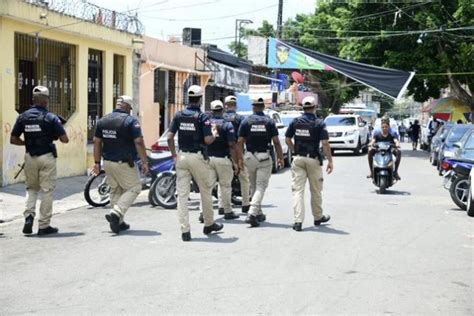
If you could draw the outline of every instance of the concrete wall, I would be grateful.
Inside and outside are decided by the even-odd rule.
[[[96,49],[104,52],[103,83],[104,87],[103,94],[104,114],[113,110],[113,58],[114,54],[125,56],[125,85],[124,90],[126,94],[132,95],[132,35],[122,32],[112,30],[89,22],[63,27],[49,29],[43,25],[39,18],[39,14],[45,10],[18,1],[8,0],[2,0],[0,7],[0,41],[2,49],[0,51],[0,117],[1,135],[0,139],[1,149],[0,159],[1,167],[1,186],[24,180],[23,175],[15,181],[13,177],[18,169],[17,165],[22,163],[24,158],[24,147],[9,145],[10,133],[18,114],[15,110],[15,83],[16,69],[14,51],[14,32],[34,34],[38,32],[40,37],[70,44],[76,46],[76,111],[71,117],[65,127],[70,139],[70,144],[58,144],[58,177],[62,177],[85,174],[87,169],[91,164],[92,159],[88,153],[87,145],[88,59],[88,48]],[[50,27],[66,25],[79,20],[52,12],[48,12],[48,23]]]

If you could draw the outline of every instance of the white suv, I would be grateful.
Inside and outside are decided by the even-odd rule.
[[[327,127],[329,139],[329,143],[332,151],[337,150],[352,150],[355,154],[359,154],[362,150],[365,154],[368,150],[368,146],[370,139],[367,123],[358,115],[331,115],[325,118],[325,123]]]

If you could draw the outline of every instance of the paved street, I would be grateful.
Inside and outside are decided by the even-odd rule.
[[[426,153],[405,150],[400,173],[403,180],[383,196],[376,194],[375,187],[366,178],[367,168],[366,156],[355,157],[347,154],[335,154],[335,174],[325,177],[324,208],[332,217],[328,225],[314,228],[308,207],[303,232],[293,232],[289,169],[273,176],[264,201],[268,221],[259,228],[250,228],[242,221],[225,221],[224,232],[210,237],[203,236],[197,210],[191,213],[193,242],[187,243],[181,241],[176,211],[149,207],[143,194],[126,216],[133,229],[119,236],[112,235],[104,218],[105,209],[82,208],[54,216],[52,224],[60,228],[60,234],[49,238],[23,237],[21,233],[23,222],[18,220],[0,225],[1,278],[0,297],[0,314],[63,314],[213,313],[332,314],[419,314],[470,315],[474,314],[473,299],[474,220],[455,207],[435,171],[428,163]],[[198,209],[198,200],[192,200],[192,208]]]

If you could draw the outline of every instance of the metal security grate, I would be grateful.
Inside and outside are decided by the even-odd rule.
[[[16,101],[15,108],[17,112],[21,113],[28,109],[32,102],[32,89],[39,84],[48,87],[50,94],[50,103],[48,107],[49,111],[60,115],[67,119],[76,111],[76,69],[75,65],[76,55],[76,51],[75,46],[60,42],[54,41],[19,33],[15,33],[15,47]]]

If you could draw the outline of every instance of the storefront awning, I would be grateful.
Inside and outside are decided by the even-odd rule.
[[[376,90],[392,98],[397,99],[401,98],[413,77],[415,73],[369,65],[339,58],[324,54],[302,47],[275,39],[269,38],[268,51],[268,68],[291,69],[307,69],[327,71],[335,71]]]

